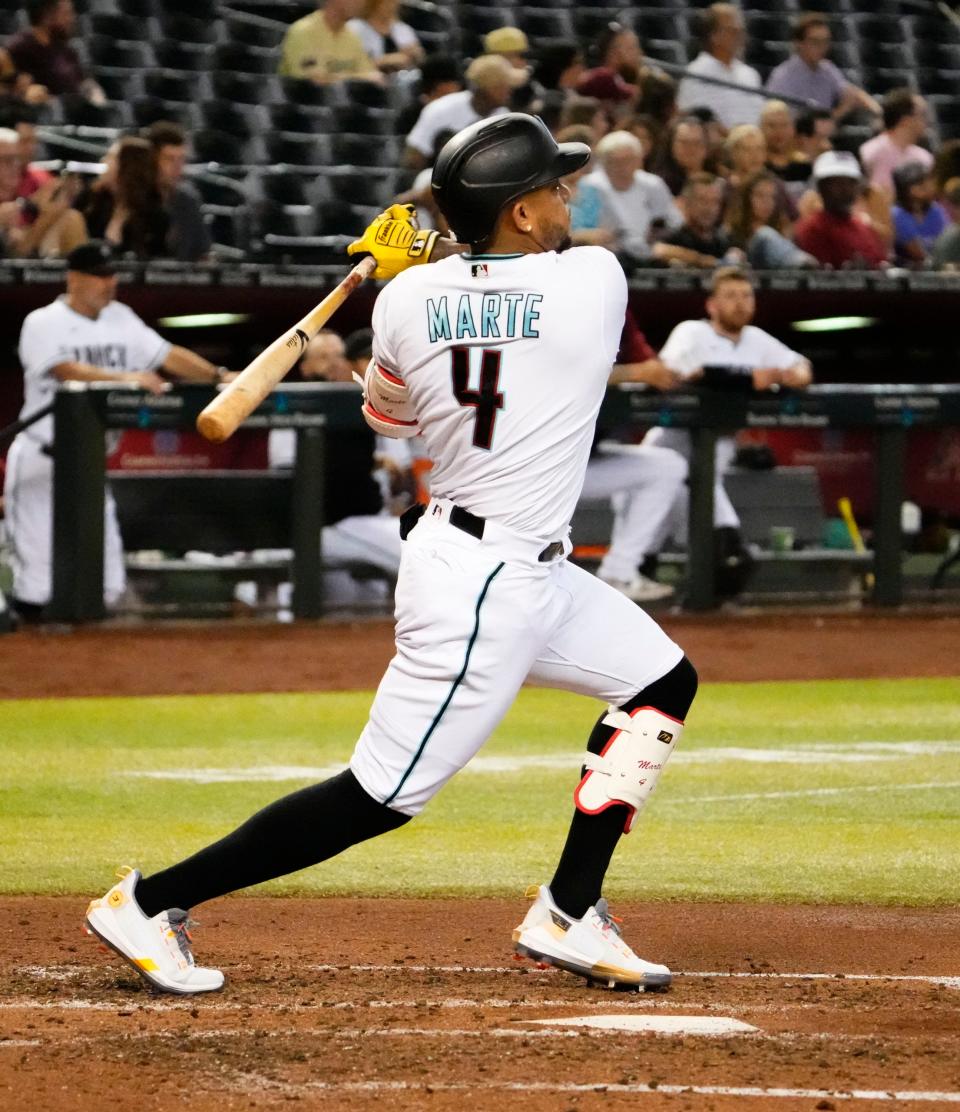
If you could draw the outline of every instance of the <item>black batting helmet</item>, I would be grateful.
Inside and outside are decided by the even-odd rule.
[[[435,163],[432,179],[432,194],[458,240],[471,245],[483,245],[493,232],[498,215],[505,205],[582,167],[591,157],[590,147],[581,143],[557,144],[541,118],[521,113],[509,113],[477,122],[454,135],[442,149]]]

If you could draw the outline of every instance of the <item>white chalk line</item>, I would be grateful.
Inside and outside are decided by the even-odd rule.
[[[500,1081],[454,1082],[426,1081],[405,1081],[311,1082],[299,1085],[278,1082],[259,1074],[247,1072],[234,1075],[237,1082],[257,1084],[264,1090],[274,1089],[289,1094],[307,1095],[312,1092],[356,1093],[391,1092],[473,1092],[477,1091],[568,1094],[604,1093],[642,1095],[647,1094],[726,1096],[747,1098],[893,1102],[942,1103],[960,1104],[960,1092],[869,1090],[862,1089],[838,1090],[719,1085],[620,1083],[605,1082],[583,1083]]]
[[[833,796],[860,793],[883,793],[900,791],[938,790],[960,788],[960,780],[899,784],[867,785],[790,790],[681,797],[664,796],[661,801],[663,805],[717,803],[751,800],[767,800],[804,797]]]
[[[770,764],[829,765],[851,763],[887,762],[918,756],[960,755],[960,740],[940,739],[920,739],[895,742],[864,741],[840,745],[835,741],[815,741],[783,747],[772,742],[754,747],[730,746],[680,750],[672,757],[672,764],[688,765],[736,762]],[[200,783],[273,782],[324,779],[342,772],[344,765],[335,764],[326,766],[290,765],[124,770],[116,775],[127,777]],[[524,755],[478,755],[462,771],[471,774],[501,775],[532,770],[564,771],[576,768],[579,764],[580,752]]]
[[[674,977],[688,979],[724,978],[729,979],[824,981],[836,983],[847,981],[890,982],[913,983],[960,989],[960,975],[888,974],[884,973],[816,972],[728,971],[674,971]],[[443,973],[502,976],[507,975],[517,978],[557,976],[559,971],[553,968],[542,969],[518,963],[511,965],[477,966],[453,964],[439,965],[417,964],[355,964],[346,965],[322,964],[306,967],[311,971],[319,973],[372,973],[437,974]],[[23,966],[22,972],[41,980],[65,981],[85,976],[99,967],[90,965]],[[0,1000],[0,1008],[12,1006]]]

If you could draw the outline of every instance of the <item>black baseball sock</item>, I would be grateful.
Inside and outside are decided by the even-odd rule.
[[[603,881],[614,850],[623,832],[628,814],[627,805],[614,805],[594,815],[575,810],[565,846],[549,889],[558,908],[577,920],[600,898]],[[620,709],[628,711],[645,706],[650,706],[680,721],[684,721],[697,689],[697,673],[685,656],[674,669],[644,689]],[[602,715],[593,730],[587,744],[588,752],[599,754],[615,730],[604,724]]]
[[[349,769],[332,778],[283,797],[261,810],[230,834],[178,864],[137,883],[136,900],[145,914],[151,916],[171,907],[188,909],[198,903],[305,868],[334,856],[350,846],[396,828],[408,822],[410,817],[388,808],[367,794]]]

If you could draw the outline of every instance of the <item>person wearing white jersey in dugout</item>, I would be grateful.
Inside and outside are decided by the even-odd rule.
[[[24,402],[20,416],[25,419],[52,403],[60,381],[112,382],[139,387],[155,394],[167,388],[158,371],[184,382],[213,383],[225,380],[223,371],[194,353],[166,341],[124,304],[114,300],[117,287],[116,263],[112,248],[104,241],[92,240],[75,248],[67,258],[66,292],[50,304],[27,314],[20,333],[19,355],[24,372]],[[13,606],[25,620],[40,620],[52,592],[53,459],[54,418],[51,413],[17,435],[9,451],[4,486],[7,525],[13,549]],[[105,500],[104,537],[104,596],[108,606],[120,598],[126,584],[122,545],[114,501],[108,487]]]
[[[680,322],[673,330],[660,352],[660,360],[686,382],[702,382],[722,388],[738,388],[768,391],[805,388],[813,380],[810,361],[752,323],[756,309],[756,297],[750,274],[736,266],[717,269],[710,282],[710,295],[706,301],[707,319]],[[720,549],[732,553],[739,551],[739,517],[725,489],[722,477],[731,465],[737,448],[733,434],[718,437],[715,456],[714,521]],[[647,535],[639,540],[649,555],[655,555],[670,534],[684,533],[687,504],[685,493],[667,492],[674,504],[669,510],[665,498],[649,518],[651,525]],[[688,459],[691,453],[691,436],[687,430],[658,427],[648,430],[642,445],[673,450]]]
[[[693,665],[647,614],[623,595],[567,561],[569,521],[580,491],[594,427],[624,320],[627,282],[613,255],[596,246],[568,249],[567,191],[560,179],[590,158],[585,144],[557,145],[541,120],[518,113],[466,127],[443,148],[434,170],[433,191],[465,253],[404,271],[379,294],[374,311],[374,360],[368,368],[364,414],[375,429],[405,436],[419,429],[433,462],[430,505],[402,518],[405,537],[396,597],[396,647],[347,771],[272,803],[219,842],[149,878],[133,870],[87,910],[87,926],[157,987],[175,993],[209,992],[224,984],[221,971],[196,967],[185,933],[186,909],[200,902],[322,861],[350,846],[403,825],[477,752],[506,712],[525,680],[591,696],[607,704],[589,738],[568,837],[552,882],[538,887],[533,905],[513,934],[516,951],[611,986],[666,987],[672,978],[667,967],[640,959],[624,942],[600,892],[614,847],[644,805],[677,741],[698,683]],[[380,277],[453,247],[411,227],[391,209],[355,246],[393,259],[376,271]],[[401,399],[392,415],[373,403],[387,389]]]

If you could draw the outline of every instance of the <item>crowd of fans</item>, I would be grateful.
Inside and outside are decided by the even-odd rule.
[[[429,195],[430,166],[448,136],[476,120],[512,109],[539,113],[559,138],[589,142],[595,159],[571,184],[574,242],[608,245],[630,271],[637,267],[709,268],[732,263],[769,268],[960,268],[960,139],[938,143],[926,101],[914,88],[895,88],[877,100],[830,61],[831,21],[819,13],[799,15],[790,28],[792,52],[765,80],[743,58],[747,38],[743,15],[734,4],[716,3],[702,11],[702,48],[678,81],[647,59],[634,28],[611,22],[596,42],[533,42],[518,27],[497,27],[483,38],[483,53],[466,60],[424,48],[396,0],[325,0],[317,10],[289,25],[277,54],[277,73],[284,79],[321,85],[363,82],[389,90],[402,154],[394,194],[417,204],[422,223],[443,225]],[[105,94],[85,66],[72,0],[27,0],[27,25],[0,47],[0,253],[13,257],[61,257],[89,236],[102,237],[133,258],[202,261],[215,251],[199,195],[190,184],[190,142],[182,126],[164,121],[115,139],[98,175],[51,174],[35,166],[36,124],[53,102],[102,104]],[[871,137],[852,151],[836,130],[852,121]]]

